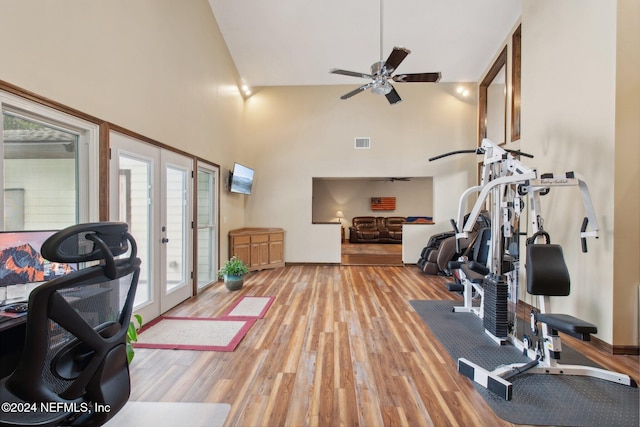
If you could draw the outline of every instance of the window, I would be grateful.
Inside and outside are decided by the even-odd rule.
[[[217,279],[217,205],[218,169],[200,163],[198,167],[197,176],[197,271],[197,285],[199,290]]]
[[[58,230],[80,222],[98,219],[98,174],[89,175],[89,170],[97,171],[98,126],[80,119],[13,95],[0,91],[0,104],[2,112],[2,131],[0,135],[0,169],[2,173],[0,205],[2,213],[0,217],[0,230]]]

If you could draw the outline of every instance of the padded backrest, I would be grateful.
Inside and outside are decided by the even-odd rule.
[[[386,217],[385,219],[386,227],[391,230],[394,231],[402,231],[402,225],[406,222],[406,218],[404,217]]]
[[[354,217],[352,220],[353,226],[359,229],[377,229],[376,222],[376,217],[370,216],[361,216],[359,217]]]
[[[526,266],[527,288],[528,292],[533,295],[560,296],[567,296],[570,292],[570,278],[567,266],[564,260],[563,253],[561,246],[553,244],[529,244],[526,248]]]
[[[89,227],[95,231],[90,238],[96,248],[88,252],[105,259],[103,263],[79,270],[50,281],[38,287],[30,294],[23,356],[17,368],[7,381],[7,386],[15,395],[28,402],[71,400],[81,398],[97,403],[103,403],[111,406],[111,412],[101,416],[112,416],[126,403],[130,391],[128,367],[125,348],[126,334],[132,313],[141,262],[136,256],[135,242],[128,232],[126,224],[101,223],[72,226],[49,238],[61,245],[84,238]],[[130,255],[123,259],[115,259],[109,247],[116,247],[116,254],[124,247],[132,249]],[[66,252],[60,251],[48,240],[43,246],[48,246],[47,254]],[[108,235],[115,238],[110,242],[102,240],[99,236],[101,230],[109,230]],[[77,248],[77,243],[70,246]]]
[[[481,228],[478,233],[470,249],[472,250],[472,256],[467,258],[476,262],[485,266],[486,267],[490,254],[491,228]]]

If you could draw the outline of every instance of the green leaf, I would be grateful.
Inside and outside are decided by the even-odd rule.
[[[128,364],[130,364],[135,354],[134,350],[131,344],[129,343],[127,343],[126,348],[127,360]]]

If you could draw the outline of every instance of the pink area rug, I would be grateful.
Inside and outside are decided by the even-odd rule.
[[[254,323],[257,318],[204,318],[182,317],[159,317],[141,328],[137,342],[133,344],[135,348],[168,349],[229,352],[233,351]]]
[[[276,297],[268,296],[243,296],[235,302],[228,311],[223,314],[223,318],[252,318],[254,319],[263,318]]]

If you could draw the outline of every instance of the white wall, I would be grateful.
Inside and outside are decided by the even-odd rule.
[[[23,224],[25,230],[56,230],[74,224],[77,218],[76,187],[76,163],[74,159],[5,159],[4,180],[6,189],[23,189],[24,201],[24,206],[22,206]],[[51,178],[42,180],[43,176]]]
[[[428,158],[448,151],[473,148],[476,143],[476,93],[474,87],[468,100],[457,98],[454,84],[441,83],[436,84],[398,84],[398,91],[403,99],[402,103],[390,106],[384,97],[367,92],[347,100],[339,100],[340,96],[350,90],[351,86],[293,87],[275,87],[262,90],[247,101],[246,140],[252,163],[256,170],[254,192],[247,200],[248,205],[246,222],[247,226],[277,226],[286,229],[285,256],[286,262],[335,262],[340,259],[339,230],[327,232],[330,226],[312,225],[312,177],[432,176],[434,198],[433,215],[438,223],[432,230],[450,229],[449,219],[457,214],[457,200],[462,191],[474,182],[476,176],[467,172],[474,169],[475,155],[451,157],[429,163]],[[371,136],[371,150],[354,150],[354,137]]]
[[[562,245],[572,279],[572,292],[569,297],[552,299],[552,310],[572,314],[598,325],[598,337],[606,342],[613,343],[613,317],[614,197],[615,146],[616,24],[616,3],[597,0],[525,0],[523,4],[522,25],[522,149],[536,156],[526,163],[537,168],[539,172],[556,172],[575,171],[581,173],[588,183],[600,226],[600,239],[589,241],[589,253],[581,253],[579,234],[581,222],[584,215],[578,190],[574,188],[557,188],[543,198],[544,225],[554,242]]]

